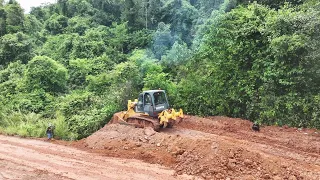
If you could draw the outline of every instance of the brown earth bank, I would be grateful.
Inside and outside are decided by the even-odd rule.
[[[296,128],[267,126],[260,128],[260,132],[251,131],[252,122],[246,120],[223,117],[211,117],[203,118],[192,116],[187,116],[182,122],[169,129],[163,129],[159,132],[155,132],[151,129],[144,129],[134,128],[130,126],[115,124],[107,125],[103,128],[89,137],[78,142],[74,146],[104,155],[116,157],[138,159],[142,160],[146,162],[160,164],[169,167],[175,170],[177,174],[186,174],[198,176],[207,179],[288,179],[292,180],[297,179],[320,179],[320,132],[313,129],[300,129]]]
[[[21,179],[43,179],[91,179],[213,179],[287,179],[291,180],[298,179],[320,179],[320,132],[313,129],[303,129],[284,127],[265,126],[260,128],[260,132],[251,131],[252,122],[246,120],[223,117],[211,117],[203,118],[191,116],[187,116],[184,120],[173,127],[156,132],[149,128],[141,129],[119,124],[113,124],[107,125],[89,137],[76,142],[68,142],[55,140],[50,143],[37,140],[21,139],[10,137],[0,136],[0,169],[5,169],[4,175],[1,170],[0,177],[18,177],[22,174],[27,174]]]

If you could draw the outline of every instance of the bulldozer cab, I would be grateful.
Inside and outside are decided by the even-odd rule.
[[[169,105],[166,94],[164,90],[148,90],[150,91],[145,91],[140,94],[139,93],[138,101],[135,112],[141,112],[146,113],[153,117],[158,117],[158,113],[162,112],[164,110],[169,108]]]

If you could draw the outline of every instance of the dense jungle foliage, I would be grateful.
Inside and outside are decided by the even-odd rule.
[[[254,2],[246,0],[60,0],[53,4],[48,4],[33,8],[27,15],[16,0],[0,1],[0,133],[42,137],[49,122],[56,125],[56,135],[64,139],[77,139],[86,137],[106,124],[114,113],[125,109],[127,100],[136,98],[141,91],[147,89],[165,89],[169,95],[170,105],[183,108],[186,113],[203,116],[218,115],[243,118],[265,124],[320,128],[320,3],[316,0],[259,0]]]

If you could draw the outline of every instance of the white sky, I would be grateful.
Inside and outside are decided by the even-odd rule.
[[[25,11],[25,13],[30,13],[28,12],[32,9],[30,8],[33,7],[39,6],[43,3],[53,3],[57,1],[55,0],[17,0],[21,6]]]

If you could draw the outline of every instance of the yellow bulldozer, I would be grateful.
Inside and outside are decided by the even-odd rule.
[[[155,131],[159,131],[161,128],[172,127],[177,121],[181,121],[184,117],[182,109],[176,111],[169,107],[169,103],[166,94],[164,90],[148,90],[143,92],[139,94],[138,99],[133,100],[135,101],[128,100],[127,111],[118,112],[114,115],[112,119],[109,123],[117,123],[129,125],[142,128],[147,127],[152,127]]]

